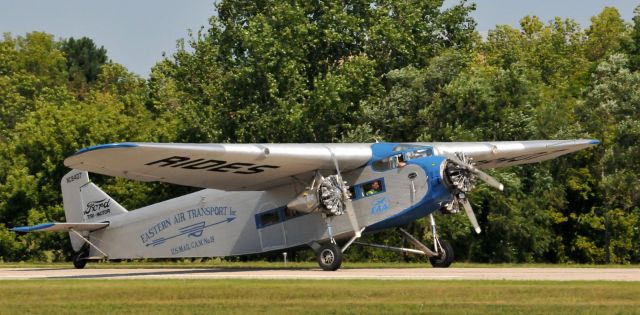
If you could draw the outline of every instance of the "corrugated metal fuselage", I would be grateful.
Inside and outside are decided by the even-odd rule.
[[[231,192],[208,189],[111,217],[108,228],[90,233],[90,240],[112,259],[136,258],[201,257],[244,255],[284,249],[328,240],[327,226],[322,215],[318,212],[306,214],[292,212],[284,206],[293,199],[311,183],[311,176],[307,182],[300,180],[265,191],[245,191]],[[381,148],[369,164],[353,171],[342,174],[354,194],[352,201],[358,224],[367,232],[404,225],[441,208],[452,197],[442,181],[440,170],[444,158],[434,155],[407,161],[406,166],[377,170],[372,162],[392,153],[388,148]],[[332,224],[334,236],[338,239],[348,238],[354,234],[347,214],[333,217]],[[379,183],[380,191],[371,191],[370,186],[374,181]],[[99,252],[92,248],[90,256],[101,256]]]

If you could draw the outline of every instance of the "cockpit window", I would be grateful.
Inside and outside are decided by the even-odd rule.
[[[406,155],[407,160],[415,159],[419,158],[426,157],[433,155],[433,149],[429,148],[425,148],[427,149],[422,149],[413,151],[411,152],[407,152]]]
[[[373,170],[381,172],[382,171],[387,171],[395,168],[404,167],[409,160],[421,158],[431,156],[433,155],[433,150],[431,147],[417,146],[412,146],[417,149],[410,151],[406,152],[402,154],[398,154],[385,158],[374,161],[372,165]],[[406,149],[406,145],[399,145],[394,148],[394,152],[398,148],[402,147]]]
[[[392,149],[392,151],[403,151],[411,149],[424,147],[424,146],[412,144],[399,144]]]
[[[365,197],[375,195],[381,193],[385,191],[383,179],[378,179],[361,185]]]
[[[398,167],[401,159],[402,154],[398,154],[393,156],[381,159],[373,162],[372,165],[373,170],[378,171],[385,171],[396,168]]]

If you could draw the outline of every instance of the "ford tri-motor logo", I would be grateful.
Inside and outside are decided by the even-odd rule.
[[[86,204],[86,208],[85,209],[84,214],[91,218],[91,217],[96,216],[100,216],[105,214],[110,213],[110,205],[111,199],[109,198],[103,198],[105,199],[94,201],[92,201]]]

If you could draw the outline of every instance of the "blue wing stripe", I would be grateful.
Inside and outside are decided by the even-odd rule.
[[[48,223],[44,223],[32,226],[25,226],[12,228],[11,230],[15,232],[30,232],[48,228],[53,226],[56,224],[54,223],[50,222]]]
[[[121,148],[138,147],[139,145],[135,143],[113,143],[109,144],[104,144],[87,147],[80,150],[73,154],[77,155],[91,151],[102,149],[117,148]]]

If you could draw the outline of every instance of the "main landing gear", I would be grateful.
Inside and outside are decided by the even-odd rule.
[[[439,239],[436,228],[436,224],[434,219],[433,214],[430,214],[430,224],[432,232],[433,241],[434,241],[435,256],[429,256],[429,260],[433,267],[438,268],[446,268],[450,266],[454,259],[454,253],[453,248],[448,241]],[[418,241],[416,239],[414,243]]]
[[[384,249],[402,253],[408,253],[427,256],[432,266],[436,268],[446,268],[450,266],[454,260],[454,252],[453,248],[449,242],[438,237],[435,221],[432,214],[430,216],[430,223],[433,239],[433,250],[432,250],[402,228],[397,228],[417,249],[388,246],[386,245],[373,244],[358,242],[354,242],[354,244]]]
[[[439,252],[439,256],[433,256],[428,258],[432,266],[436,268],[446,268],[450,266],[454,259],[454,254],[453,249],[449,242],[445,240],[439,240],[440,251]]]
[[[328,271],[334,271],[340,268],[342,261],[343,255],[342,251],[337,244],[333,243],[329,243],[321,245],[317,253],[317,261],[319,265],[323,270]]]
[[[309,244],[316,254],[316,260],[321,268],[326,271],[334,271],[340,268],[343,258],[343,254],[353,243],[354,245],[356,239],[360,238],[365,228],[357,229],[351,239],[340,248],[334,238],[333,234],[332,221],[333,217],[325,216],[325,220],[330,241],[324,244],[320,244],[316,242]]]

